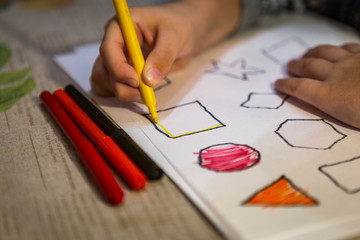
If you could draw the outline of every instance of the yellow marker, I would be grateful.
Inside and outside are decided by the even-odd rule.
[[[152,118],[155,123],[157,123],[158,119],[156,107],[156,100],[154,92],[152,88],[143,83],[142,78],[142,74],[145,62],[136,33],[134,25],[132,21],[129,9],[126,0],[112,0],[116,11],[120,26],[125,42],[127,48],[134,67],[138,75],[140,80],[139,87],[142,98],[145,104],[148,108]]]
[[[224,125],[221,124],[215,125],[216,126],[206,128],[201,130],[190,132],[178,135],[174,135],[167,130],[162,124],[158,123],[156,124],[161,127],[167,134],[173,138],[175,138],[183,136],[192,134],[208,130],[213,129]]]

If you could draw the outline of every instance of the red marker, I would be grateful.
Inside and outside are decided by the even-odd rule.
[[[139,190],[145,187],[147,180],[145,176],[138,168],[119,147],[115,142],[100,129],[76,103],[64,90],[59,89],[54,92],[54,95],[70,116],[78,125],[89,137],[111,163],[112,165],[129,185],[132,189]]]
[[[121,204],[123,197],[123,192],[106,164],[101,156],[91,142],[86,139],[75,124],[64,110],[59,103],[51,93],[47,91],[43,91],[40,96],[40,98],[47,109],[65,133],[72,143],[76,149],[80,157],[84,164],[88,169],[91,173],[106,196],[108,201],[113,204]]]

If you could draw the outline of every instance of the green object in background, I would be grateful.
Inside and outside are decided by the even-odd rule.
[[[27,68],[21,70],[9,72],[2,73],[2,75],[0,72],[0,86],[5,84],[14,82],[20,79],[24,79],[27,75],[29,75],[31,71],[31,67],[27,67]]]
[[[0,89],[0,112],[6,111],[6,110],[10,108],[19,100],[24,96],[35,88],[35,82],[33,78],[34,77],[29,77],[24,81],[23,81],[19,84],[2,89]]]
[[[0,73],[0,112],[6,111],[10,108],[19,100],[35,88],[35,82],[32,76],[29,76],[31,72],[31,66],[23,69],[15,71],[6,72],[4,73]],[[5,46],[0,44],[0,68],[2,68],[9,60],[11,56],[11,50]]]
[[[10,6],[11,3],[0,3],[0,12],[6,9]]]
[[[11,56],[11,52],[9,48],[4,45],[0,44],[0,68],[4,66],[7,63]]]

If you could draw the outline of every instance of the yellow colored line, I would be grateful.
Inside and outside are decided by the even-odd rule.
[[[191,134],[200,132],[208,130],[222,126],[222,124],[219,124],[215,126],[207,128],[202,130],[190,132],[178,135],[174,135],[169,132],[165,127],[158,122],[159,123],[155,123],[158,125],[170,136],[174,138],[180,137],[182,136]]]

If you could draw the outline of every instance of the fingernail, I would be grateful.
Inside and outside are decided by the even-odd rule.
[[[137,80],[129,78],[130,79],[126,79],[126,82],[129,86],[134,87],[135,87],[135,88],[139,86],[139,84]]]
[[[155,86],[161,81],[163,77],[162,74],[159,69],[155,68],[150,68],[146,73],[147,83],[151,85],[151,86]]]

